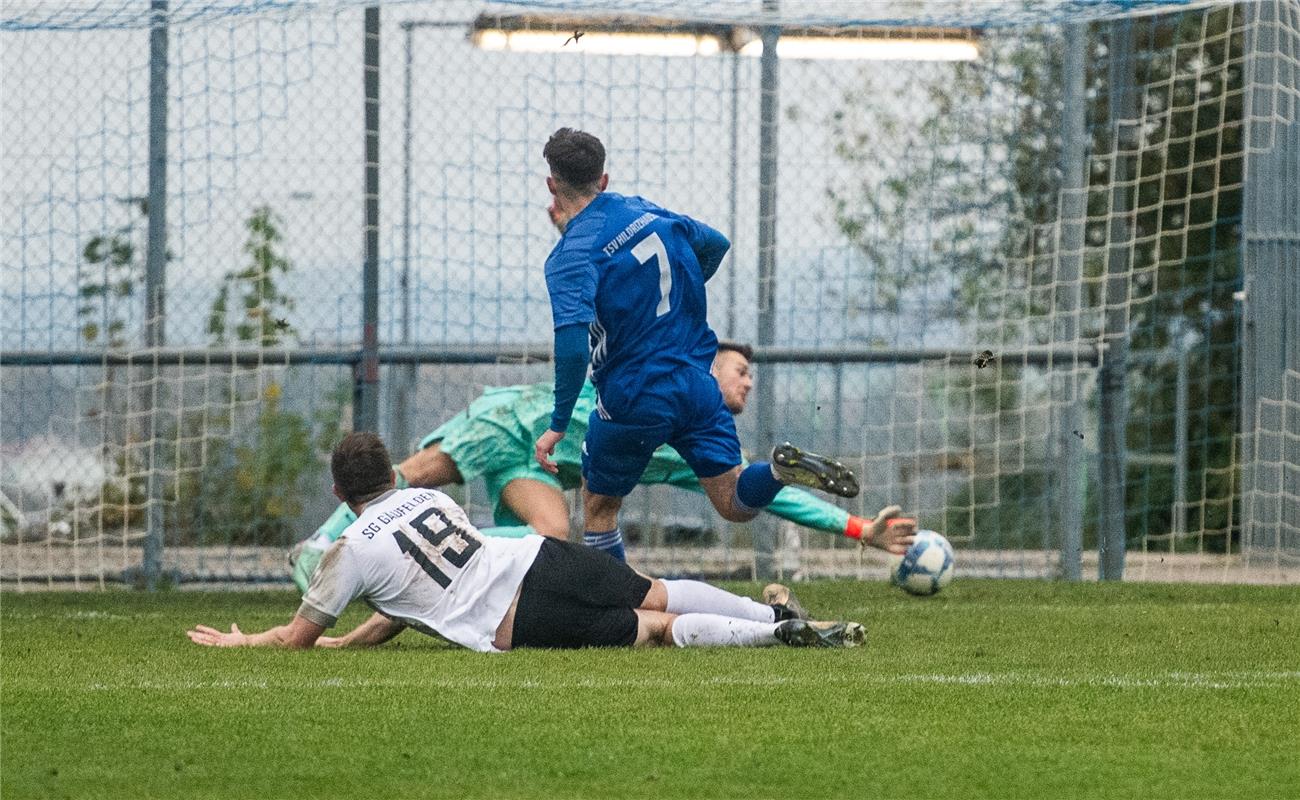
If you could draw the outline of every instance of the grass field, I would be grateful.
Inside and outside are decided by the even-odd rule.
[[[960,580],[936,599],[912,599],[883,584],[817,583],[798,587],[805,604],[825,615],[861,619],[870,629],[869,647],[855,651],[748,650],[520,652],[498,657],[459,651],[410,631],[377,650],[300,652],[200,649],[182,635],[193,622],[258,630],[288,619],[297,600],[288,593],[6,594],[0,597],[0,795],[6,798],[240,798],[571,797],[918,798],[1041,797],[1300,798],[1300,587],[1064,584]],[[365,616],[356,608],[340,624],[349,626]]]

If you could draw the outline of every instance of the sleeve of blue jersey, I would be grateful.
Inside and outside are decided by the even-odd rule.
[[[726,236],[712,227],[688,217],[686,218],[691,230],[691,245],[699,261],[704,279],[706,283],[716,272],[730,247],[730,243]]]
[[[590,356],[587,327],[579,323],[558,328],[555,333],[554,345],[555,361],[554,406],[550,427],[552,431],[563,433],[567,430],[576,401],[585,381]]]
[[[574,323],[589,324],[595,320],[595,301],[597,285],[597,277],[595,267],[590,257],[590,250],[594,237],[566,237],[548,259],[545,268],[545,277],[552,308],[554,330]]]
[[[704,280],[707,282],[716,272],[726,254],[730,248],[730,243],[725,235],[708,225],[686,215],[672,212],[646,201],[646,205],[654,208],[662,215],[680,222],[684,224],[687,232],[688,241],[700,264]]]

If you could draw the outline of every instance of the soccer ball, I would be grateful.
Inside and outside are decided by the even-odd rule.
[[[918,530],[915,535],[915,541],[903,556],[893,556],[891,560],[891,582],[911,594],[921,596],[933,595],[949,583],[952,577],[954,568],[954,555],[952,547],[945,537],[933,530]]]

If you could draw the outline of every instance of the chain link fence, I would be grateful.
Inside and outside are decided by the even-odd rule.
[[[695,216],[728,233],[734,247],[709,287],[711,323],[721,337],[757,345],[755,389],[737,424],[750,457],[785,439],[840,457],[861,476],[862,496],[838,505],[859,516],[895,502],[955,543],[964,575],[1282,581],[1300,578],[1300,489],[1295,452],[1300,330],[1285,308],[1300,298],[1300,3],[1045,3],[1013,15],[982,3],[713,3],[384,4],[369,14],[360,3],[42,2],[0,15],[3,191],[0,256],[0,578],[5,586],[286,582],[285,551],[331,514],[327,452],[369,403],[397,459],[490,387],[549,381],[550,309],[540,269],[557,236],[547,217],[542,144],[561,125],[591,130],[607,144],[611,187]],[[623,511],[631,562],[662,574],[884,577],[884,558],[841,535],[767,517],[747,526],[723,523],[701,495],[662,485],[638,487]],[[487,525],[493,508],[482,480],[447,488]]]

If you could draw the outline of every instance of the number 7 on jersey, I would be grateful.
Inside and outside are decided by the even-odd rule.
[[[660,275],[659,285],[661,297],[656,309],[656,317],[661,317],[668,313],[671,308],[670,298],[672,286],[672,278],[671,267],[665,245],[657,232],[653,232],[632,249],[632,254],[638,259],[639,263],[645,264],[652,258],[657,258]]]

